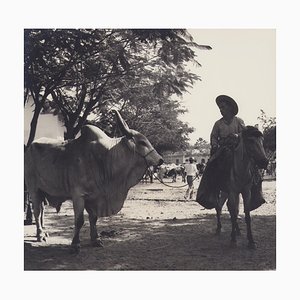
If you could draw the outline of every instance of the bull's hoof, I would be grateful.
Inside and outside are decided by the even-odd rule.
[[[30,219],[26,220],[24,220],[24,225],[32,225],[33,223],[34,222]]]
[[[80,252],[80,247],[81,249],[80,244],[72,244],[70,250],[70,254],[79,254]]]
[[[41,235],[43,236],[38,236],[37,238],[37,242],[47,242],[47,236],[45,235]]]
[[[91,241],[92,248],[93,247],[103,247],[104,246],[102,240],[98,239],[96,240]]]
[[[252,250],[256,250],[257,248],[257,246],[255,242],[249,242],[248,245],[248,249]]]

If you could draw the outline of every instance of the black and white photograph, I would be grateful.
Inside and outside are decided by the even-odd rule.
[[[276,160],[275,29],[35,29],[26,29],[24,31],[24,147],[25,151],[24,166],[25,183],[24,196],[24,270],[276,270]]]
[[[241,298],[245,299],[296,298],[299,271],[298,176],[298,122],[299,17],[295,1],[180,1],[61,1],[41,2],[29,0],[25,2],[12,1],[2,5],[1,36],[2,77],[1,152],[2,162],[1,275],[2,281],[1,298],[86,299],[98,298],[121,299],[186,299],[193,298],[226,299]]]

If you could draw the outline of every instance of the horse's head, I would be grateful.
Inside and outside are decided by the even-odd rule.
[[[246,150],[248,154],[254,161],[260,169],[261,168],[266,169],[269,161],[268,161],[263,144],[263,135],[256,127],[250,126],[246,126],[246,128],[242,131],[242,135]]]

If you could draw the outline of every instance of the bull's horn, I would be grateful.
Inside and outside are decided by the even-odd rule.
[[[118,110],[114,109],[111,109],[111,111],[115,112],[115,113],[117,117],[118,124],[121,130],[121,132],[125,134],[126,136],[131,137],[132,137],[132,132],[131,130],[123,119],[121,115]]]

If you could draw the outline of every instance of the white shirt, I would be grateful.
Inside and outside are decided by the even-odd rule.
[[[195,164],[193,163],[188,163],[190,164],[186,164],[185,167],[186,172],[187,176],[196,176],[197,172],[197,169]]]

